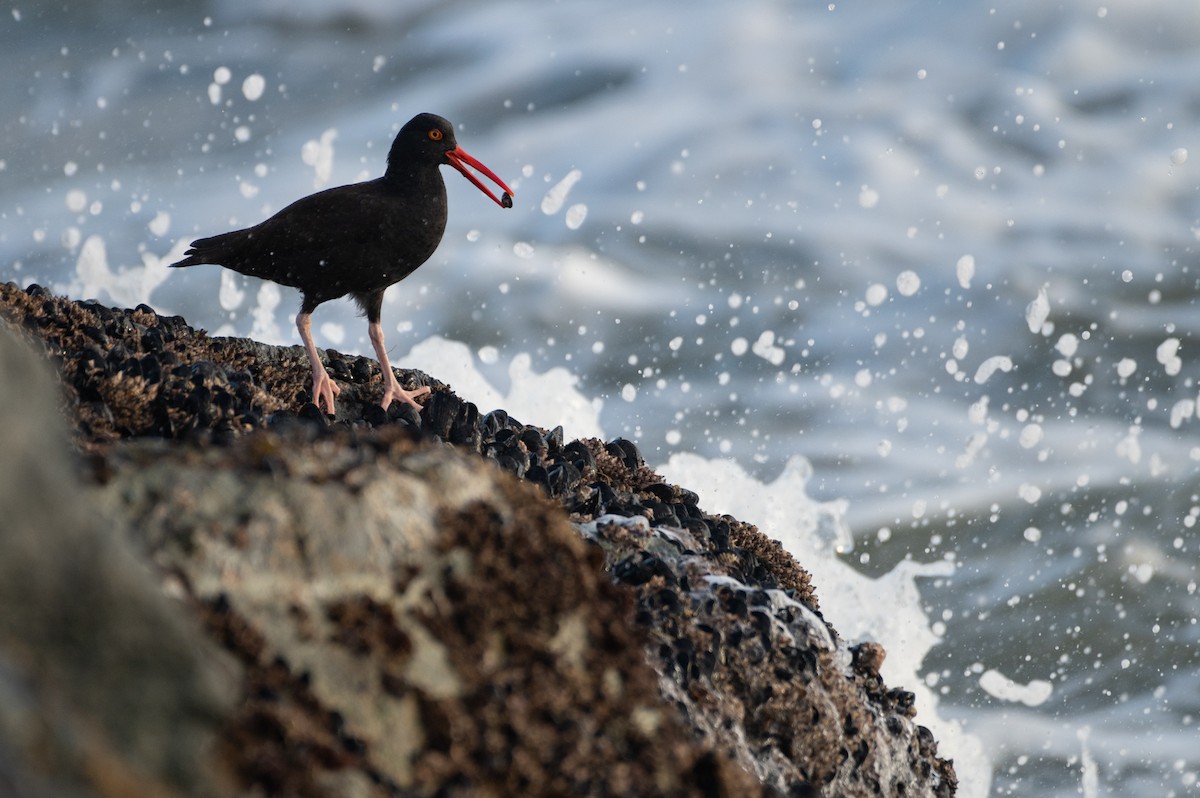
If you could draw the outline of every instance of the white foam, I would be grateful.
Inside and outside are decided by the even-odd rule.
[[[579,229],[582,225],[586,218],[588,210],[587,205],[582,203],[578,203],[570,206],[565,215],[565,224],[568,229],[575,230]]]
[[[956,263],[956,274],[959,285],[964,289],[969,289],[976,270],[975,258],[971,255],[967,254],[960,257]]]
[[[1174,375],[1179,373],[1182,367],[1182,360],[1177,354],[1180,347],[1180,339],[1173,337],[1169,337],[1162,342],[1156,349],[1156,358],[1159,363],[1163,365],[1165,373],[1169,375]]]
[[[922,664],[930,649],[941,641],[926,614],[915,579],[953,575],[954,565],[944,561],[925,563],[903,560],[890,572],[875,580],[859,574],[836,555],[854,545],[845,521],[845,501],[815,501],[807,495],[806,485],[812,474],[811,466],[800,456],[790,458],[782,474],[769,485],[756,481],[732,460],[710,460],[689,454],[678,454],[656,469],[668,479],[697,492],[705,511],[728,514],[757,525],[764,534],[780,541],[812,575],[823,613],[845,639],[851,642],[869,640],[881,642],[888,654],[880,671],[891,686],[901,686],[917,695],[918,721],[934,730],[941,754],[955,759],[960,778],[960,795],[976,798],[986,795],[990,778],[981,741],[964,730],[960,723],[938,717],[938,698],[919,675]]]
[[[291,331],[295,330],[294,325],[289,325],[289,332],[285,334],[278,321],[277,311],[282,301],[282,293],[279,287],[272,282],[260,281],[256,297],[256,305],[252,312],[253,324],[249,336],[265,343],[280,345],[291,342]]]
[[[566,369],[556,368],[540,373],[532,371],[530,357],[524,354],[514,357],[509,368],[510,388],[505,394],[493,386],[476,368],[471,350],[466,344],[437,336],[433,336],[416,345],[408,354],[397,361],[397,366],[423,370],[448,383],[458,396],[477,405],[482,413],[501,408],[523,423],[549,427],[561,425],[568,438],[592,437],[605,438],[598,421],[603,402],[599,399],[587,400],[575,388],[579,379]]]
[[[902,295],[907,297],[915,295],[919,291],[921,284],[920,276],[914,270],[904,270],[896,277],[896,284],[898,292]]]
[[[261,74],[254,73],[245,78],[242,85],[242,91],[244,96],[247,100],[252,102],[260,99],[264,92],[266,84],[265,78]]]
[[[1004,372],[1008,372],[1012,370],[1013,366],[1013,362],[1010,357],[1002,355],[996,355],[986,359],[981,363],[976,372],[974,378],[974,382],[978,384],[982,384],[988,381],[997,371]]]
[[[323,322],[319,329],[322,340],[331,346],[340,346],[345,342],[346,334],[345,328],[342,324],[334,322]]]
[[[301,150],[301,159],[307,165],[313,168],[314,173],[313,188],[322,188],[329,184],[333,169],[334,150],[333,143],[338,135],[337,129],[331,128],[324,131],[318,139],[306,141]]]
[[[67,192],[65,199],[65,203],[67,208],[74,213],[78,213],[83,211],[87,205],[87,193],[78,189],[72,189]]]
[[[786,350],[776,344],[776,337],[774,331],[768,330],[761,333],[750,349],[754,354],[776,366],[781,365],[786,357]]]
[[[245,292],[240,285],[241,280],[236,273],[223,269],[220,273],[220,285],[218,295],[219,304],[225,311],[233,311],[239,308],[245,300]]]
[[[549,215],[556,214],[562,207],[570,190],[582,177],[582,172],[578,169],[573,169],[549,190],[544,196],[541,202],[541,209],[544,214]]]
[[[1089,746],[1090,728],[1084,727],[1076,731],[1080,746],[1081,778],[1081,790],[1084,798],[1099,798],[1100,794],[1099,783],[1099,769],[1095,759],[1091,753]]]
[[[1078,337],[1070,333],[1064,333],[1059,339],[1055,346],[1056,350],[1060,352],[1065,357],[1070,357],[1074,355],[1078,349],[1079,345],[1079,341]]]
[[[168,265],[182,255],[182,246],[178,244],[169,252],[161,258],[147,251],[141,254],[142,265],[115,268],[110,267],[105,239],[93,234],[84,241],[77,260],[73,279],[61,288],[73,296],[98,299],[108,298],[124,307],[132,307],[142,303],[149,303],[153,292],[168,276]]]
[[[1032,333],[1040,333],[1050,313],[1050,306],[1046,289],[1042,287],[1035,298],[1027,305],[1025,316],[1027,324]]]
[[[167,212],[163,211],[159,211],[147,225],[148,229],[156,236],[161,237],[165,236],[169,232],[171,221],[171,215]]]

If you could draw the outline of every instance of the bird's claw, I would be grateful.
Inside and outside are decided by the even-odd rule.
[[[415,399],[430,393],[429,386],[421,386],[411,391],[407,391],[400,386],[398,382],[394,381],[385,388],[380,405],[385,411],[392,402],[397,400],[415,407],[418,411],[423,407]]]
[[[314,374],[312,390],[312,402],[320,409],[325,406],[325,412],[329,415],[335,415],[334,402],[334,397],[340,394],[340,388],[329,376],[325,371],[318,374]]]

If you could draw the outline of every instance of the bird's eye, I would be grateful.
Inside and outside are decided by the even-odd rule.
[[[443,132],[439,129],[431,129],[428,133],[429,138],[434,141],[440,141],[443,137]]]

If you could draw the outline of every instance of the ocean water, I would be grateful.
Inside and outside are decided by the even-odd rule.
[[[776,1],[572,4],[298,0],[57,4],[16,1],[0,11],[6,74],[0,96],[0,278],[124,306],[144,302],[214,332],[295,344],[296,292],[208,267],[167,272],[190,239],[254,223],[311,190],[379,175],[393,133],[417,111],[442,113],[458,125],[460,143],[514,186],[516,207],[502,211],[449,169],[450,228],[432,260],[386,295],[383,322],[394,359],[446,378],[465,398],[574,435],[629,436],[666,475],[700,492],[706,507],[757,522],[813,570],[826,612],[846,637],[885,643],[885,678],[917,692],[919,716],[958,764],[962,795],[1200,795],[1200,598],[1197,594],[1200,503],[1200,386],[1196,381],[1200,275],[1200,4],[1179,1],[821,4]],[[343,300],[321,306],[314,318],[319,345],[369,354],[365,324]]]

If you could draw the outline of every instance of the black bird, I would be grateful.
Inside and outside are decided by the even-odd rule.
[[[302,302],[296,323],[313,370],[312,402],[334,413],[334,396],[341,392],[323,367],[311,334],[311,313],[323,302],[351,294],[367,317],[369,336],[381,367],[384,389],[381,405],[386,409],[395,399],[420,407],[414,399],[430,391],[426,386],[408,392],[399,385],[387,356],[380,319],[384,290],[408,276],[428,259],[439,245],[447,223],[447,196],[439,165],[450,164],[501,207],[512,207],[512,191],[490,169],[458,147],[452,123],[439,116],[423,112],[401,127],[392,144],[383,178],[325,190],[296,201],[256,226],[194,241],[176,268],[210,263],[301,290]],[[503,188],[502,198],[497,198],[466,166],[474,168]]]

